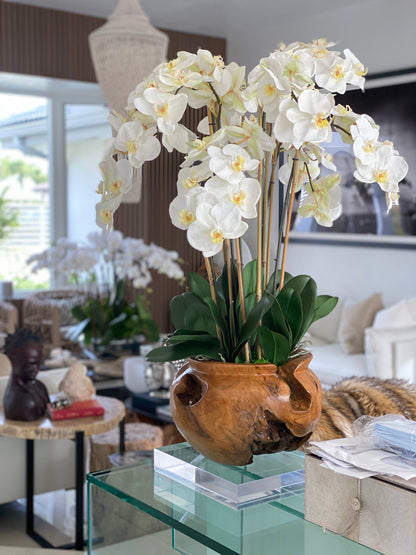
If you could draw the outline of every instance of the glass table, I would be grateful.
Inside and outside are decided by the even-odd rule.
[[[179,553],[186,555],[335,555],[369,555],[377,552],[345,538],[328,532],[304,519],[304,488],[296,488],[290,495],[238,509],[227,505],[155,470],[151,459],[145,457],[136,464],[88,474],[88,495],[89,503],[88,526],[88,553],[100,555],[126,555],[134,552],[152,555],[163,555]],[[285,458],[292,457],[297,469],[300,453],[284,453]],[[233,467],[242,471],[246,473],[245,467]]]

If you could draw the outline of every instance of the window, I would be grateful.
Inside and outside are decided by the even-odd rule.
[[[12,281],[15,290],[20,291],[58,286],[64,281],[62,276],[49,275],[48,271],[32,273],[26,263],[28,257],[45,249],[61,236],[80,241],[92,230],[96,230],[94,205],[99,200],[95,191],[100,178],[99,163],[102,159],[106,140],[111,139],[111,129],[108,123],[108,110],[105,106],[98,85],[9,74],[0,74],[0,280]]]

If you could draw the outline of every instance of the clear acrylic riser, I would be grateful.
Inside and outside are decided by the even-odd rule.
[[[241,509],[259,503],[285,499],[304,492],[304,458],[302,453],[279,453],[256,456],[250,465],[240,466],[229,466],[216,463],[206,458],[187,443],[182,443],[161,448],[154,451],[155,484],[159,475],[165,476],[227,505],[236,509]]]

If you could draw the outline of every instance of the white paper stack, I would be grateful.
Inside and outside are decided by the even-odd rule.
[[[309,450],[323,459],[323,466],[340,473],[355,477],[360,479],[376,475],[396,476],[406,480],[416,478],[416,422],[405,418],[404,416],[391,414],[378,417],[363,416],[353,423],[354,437],[320,442],[311,442]]]

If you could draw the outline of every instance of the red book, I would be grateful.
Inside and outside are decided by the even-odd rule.
[[[104,409],[100,403],[95,399],[91,399],[89,400],[72,402],[69,406],[61,408],[53,408],[49,403],[47,406],[47,410],[50,420],[60,420],[77,418],[95,416],[100,416],[104,414]]]

